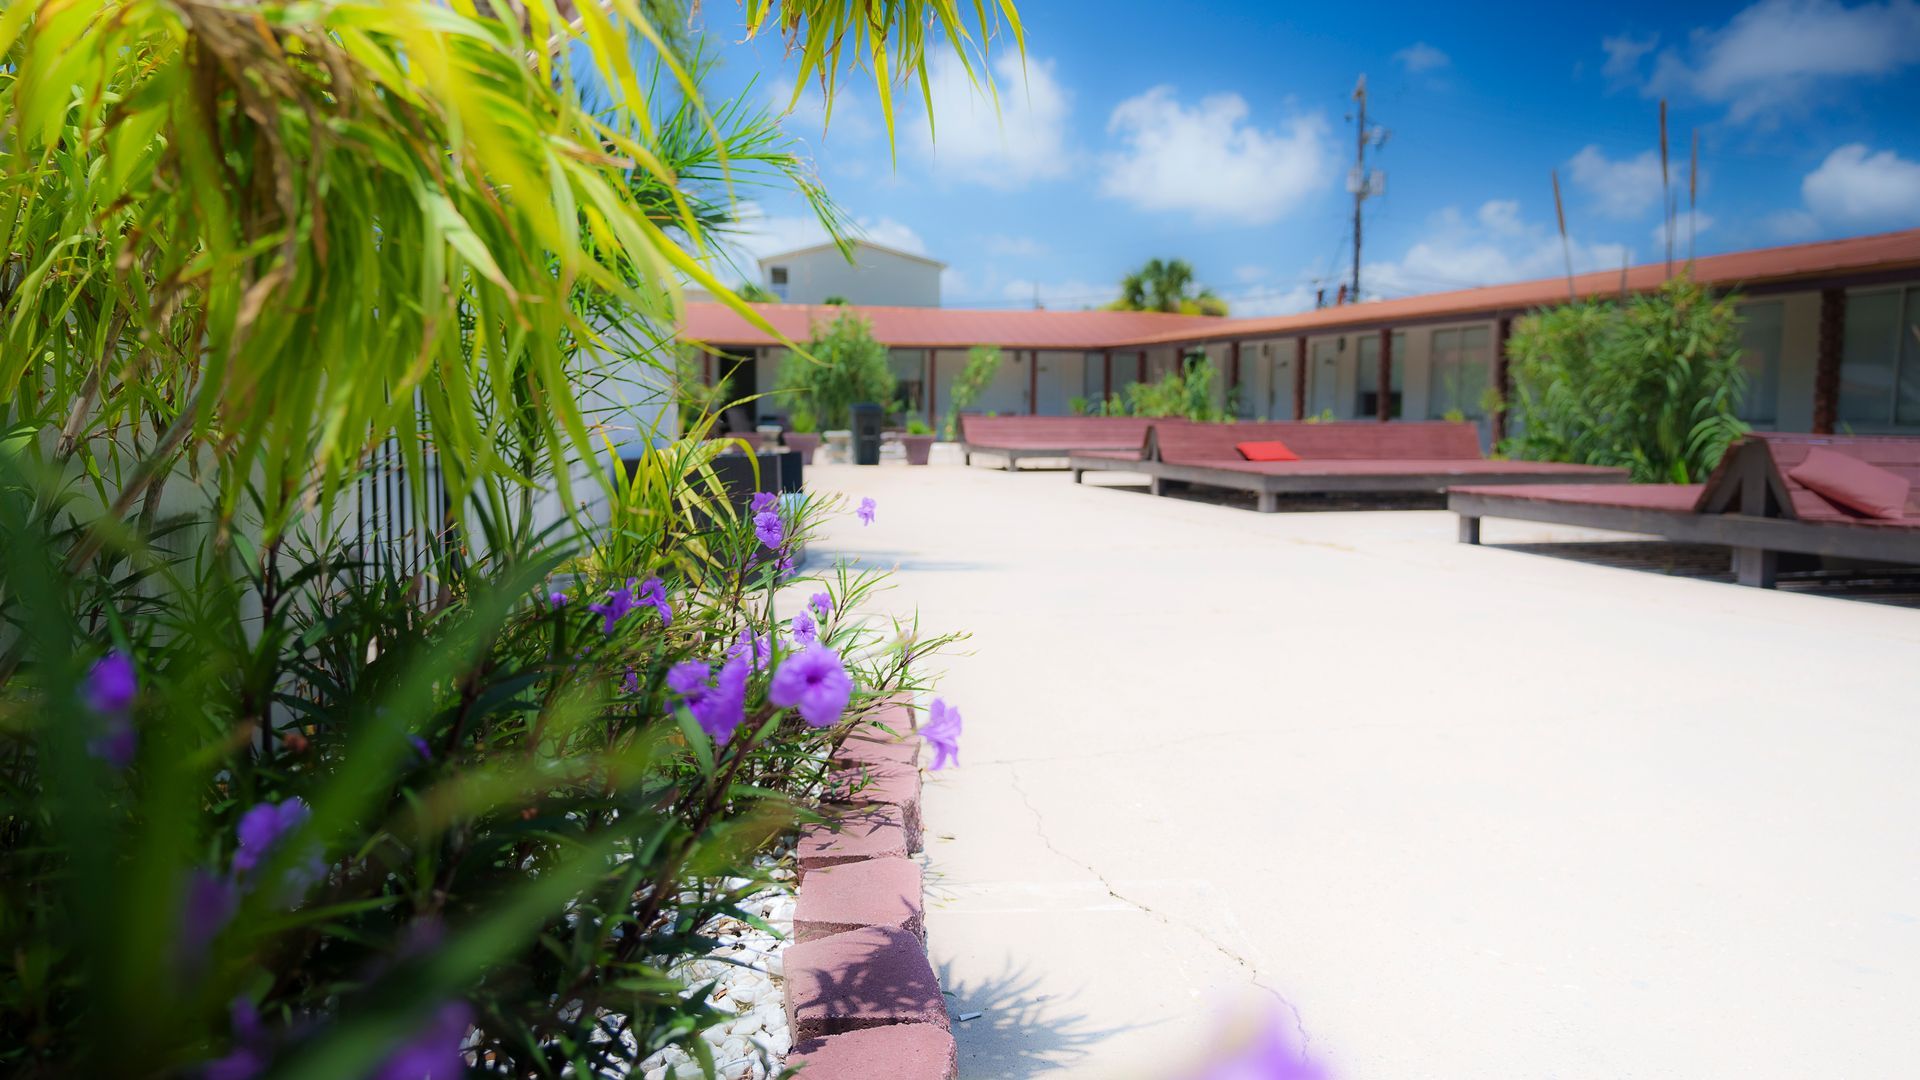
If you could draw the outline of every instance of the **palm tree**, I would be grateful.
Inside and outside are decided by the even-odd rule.
[[[1114,310],[1151,311],[1224,316],[1228,306],[1209,287],[1195,287],[1195,272],[1186,260],[1152,258],[1138,270],[1127,274],[1121,281],[1121,296],[1108,307]]]

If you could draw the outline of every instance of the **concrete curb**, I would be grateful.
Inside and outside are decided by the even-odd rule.
[[[794,1044],[786,1064],[804,1067],[803,1080],[957,1080],[957,1054],[944,1001],[924,945],[924,901],[920,867],[906,856],[921,849],[920,778],[914,711],[901,701],[885,708],[875,720],[903,735],[899,739],[874,724],[864,725],[835,754],[825,800],[837,813],[833,824],[803,827],[797,849],[800,882],[795,912],[795,942],[784,955],[785,1004]]]

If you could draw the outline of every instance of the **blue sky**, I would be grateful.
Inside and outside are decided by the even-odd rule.
[[[1661,257],[1657,101],[1668,97],[1682,210],[1688,137],[1700,133],[1701,191],[1695,246],[1703,253],[1920,226],[1920,1],[1765,0],[1751,5],[1664,4],[1570,5],[1549,15],[1535,5],[1207,3],[1194,5],[1028,0],[1025,67],[1003,38],[994,49],[1000,117],[943,60],[935,69],[937,141],[930,143],[916,93],[902,110],[898,158],[891,160],[865,73],[848,79],[824,135],[816,90],[785,121],[805,139],[822,181],[874,239],[947,261],[947,306],[1090,306],[1109,300],[1120,275],[1152,256],[1185,258],[1242,315],[1298,310],[1346,277],[1350,248],[1351,91],[1360,72],[1370,79],[1369,121],[1391,132],[1371,163],[1386,171],[1386,193],[1368,202],[1362,287],[1370,299],[1557,274],[1562,265],[1548,174],[1559,170],[1579,270]],[[702,16],[724,62],[711,93],[728,94],[757,79],[753,92],[785,105],[790,67],[777,40],[739,43],[737,7],[708,2]],[[757,202],[750,251],[776,250],[819,238],[799,201],[771,195]]]

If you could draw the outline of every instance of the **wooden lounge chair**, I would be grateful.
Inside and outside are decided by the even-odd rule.
[[[1774,586],[1779,552],[1788,552],[1920,565],[1920,495],[1910,496],[1902,518],[1870,517],[1845,509],[1787,475],[1816,449],[1828,449],[1903,476],[1920,492],[1920,438],[1823,436],[1755,432],[1733,445],[1704,485],[1602,485],[1579,487],[1555,484],[1506,487],[1457,486],[1448,491],[1448,506],[1460,516],[1460,541],[1479,543],[1481,517],[1502,517],[1658,536],[1676,541],[1730,546],[1737,580],[1744,585]]]
[[[1138,449],[1130,452],[1108,451],[1072,454],[1068,463],[1077,483],[1086,471],[1125,471],[1146,474],[1153,494],[1163,494],[1167,480],[1254,492],[1260,512],[1275,512],[1280,494],[1413,493],[1438,494],[1465,480],[1489,485],[1553,480],[1565,483],[1603,483],[1624,481],[1624,470],[1551,463],[1488,460],[1481,455],[1476,431],[1471,424],[1444,422],[1285,422],[1208,424],[1157,420]],[[1277,462],[1246,461],[1238,448],[1243,442],[1281,441],[1302,460]]]
[[[1099,450],[1137,451],[1153,419],[1137,417],[1014,416],[996,417],[962,414],[959,419],[964,463],[969,464],[976,452],[1004,459],[1005,470],[1013,471],[1021,458],[1066,459],[1076,451]]]

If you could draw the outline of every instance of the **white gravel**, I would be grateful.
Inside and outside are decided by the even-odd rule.
[[[791,940],[795,902],[787,847],[783,844],[761,858],[776,884],[749,896],[740,906],[777,931],[777,935],[732,918],[715,919],[704,930],[721,941],[719,949],[705,957],[684,961],[671,970],[693,987],[718,981],[710,1000],[719,1010],[733,1009],[736,1018],[703,1032],[721,1080],[761,1080],[778,1074],[792,1042],[785,1012],[781,954]],[[678,1047],[669,1047],[642,1060],[637,1071],[647,1080],[662,1080],[672,1074],[682,1078],[701,1076],[701,1069],[691,1054]]]

